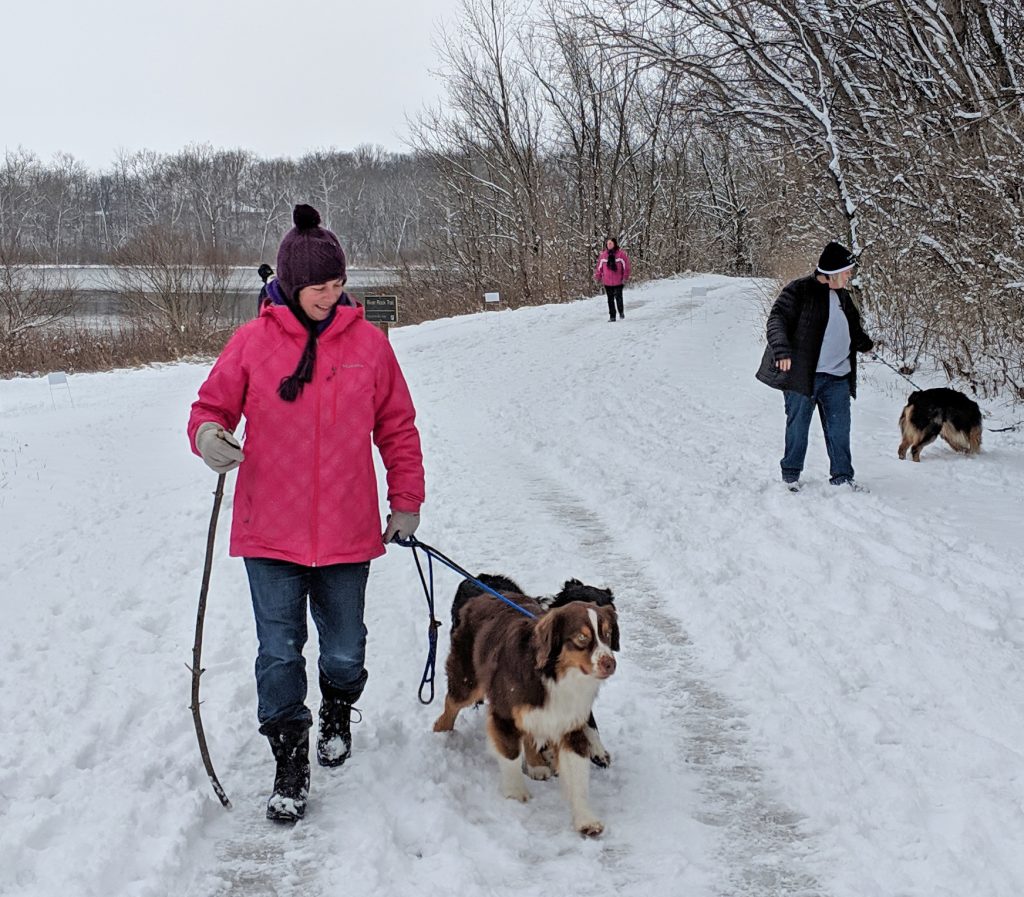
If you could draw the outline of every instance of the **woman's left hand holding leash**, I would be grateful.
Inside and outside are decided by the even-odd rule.
[[[382,536],[383,541],[386,545],[397,537],[407,539],[415,533],[420,521],[420,513],[395,511],[388,515],[386,528]]]

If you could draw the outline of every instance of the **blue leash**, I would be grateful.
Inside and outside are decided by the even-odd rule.
[[[536,619],[536,615],[477,579],[470,574],[466,570],[436,549],[411,536],[404,538],[396,537],[392,540],[401,546],[411,548],[428,606],[429,619],[428,628],[428,654],[418,693],[419,700],[424,704],[433,702],[435,692],[434,685],[436,663],[437,631],[442,624],[435,618],[433,563],[435,558],[480,588],[531,619]],[[425,577],[417,550],[423,550],[427,557],[427,574]],[[429,698],[423,699],[424,688],[429,685]]]

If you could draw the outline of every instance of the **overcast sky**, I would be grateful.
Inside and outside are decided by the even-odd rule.
[[[433,49],[439,25],[455,23],[461,0],[89,0],[5,0],[0,18],[4,47],[0,57],[0,150],[25,147],[48,161],[56,151],[70,152],[93,169],[105,168],[120,149],[173,152],[190,143],[209,143],[220,148],[245,148],[264,156],[298,156],[318,146],[349,149],[366,142],[401,150],[407,117],[441,96]]]

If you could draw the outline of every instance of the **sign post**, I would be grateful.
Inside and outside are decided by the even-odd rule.
[[[490,306],[496,307],[500,302],[500,292],[484,292],[483,297],[484,304],[485,309]]]
[[[56,401],[54,395],[54,386],[63,387],[67,390],[67,396],[73,408],[74,403],[66,372],[56,372],[48,374],[47,379],[53,406],[56,410]]]
[[[364,317],[368,321],[375,324],[384,332],[385,336],[389,337],[389,325],[398,323],[398,301],[397,296],[372,296],[368,295],[363,298]]]

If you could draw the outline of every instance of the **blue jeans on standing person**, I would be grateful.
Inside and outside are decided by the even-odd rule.
[[[367,631],[364,622],[364,598],[370,562],[308,567],[282,560],[246,557],[244,561],[249,579],[259,644],[255,668],[257,685],[260,732],[267,735],[280,724],[294,722],[312,723],[311,711],[305,706],[307,683],[303,650],[307,637],[307,597],[320,642],[319,673],[334,689],[344,694],[348,703],[354,703],[361,694],[368,675],[364,666]]]
[[[784,390],[786,416],[785,453],[781,462],[782,478],[787,483],[797,482],[802,471],[808,443],[809,428],[815,407],[819,413],[830,463],[830,483],[840,485],[852,480],[854,475],[850,445],[851,420],[850,405],[851,401],[849,377],[816,372],[812,396],[808,396],[795,391]]]

